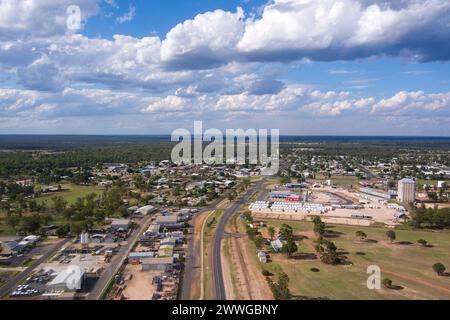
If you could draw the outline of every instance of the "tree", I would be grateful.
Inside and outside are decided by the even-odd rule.
[[[281,250],[282,253],[285,253],[289,256],[287,257],[291,257],[293,253],[297,252],[298,251],[298,247],[295,242],[296,241],[290,240],[288,240],[283,246]]]
[[[269,226],[268,228],[268,232],[269,236],[271,239],[272,240],[274,239],[275,233],[275,228],[273,226]]]
[[[316,251],[320,254],[320,258],[323,263],[332,265],[336,265],[340,263],[340,259],[338,254],[336,245],[332,242],[325,239],[322,238],[324,237],[319,237],[319,239],[316,244]]]
[[[442,276],[444,273],[446,269],[446,267],[441,263],[435,263],[432,268],[433,268],[434,271],[440,276]]]
[[[56,196],[52,198],[53,206],[55,210],[58,214],[63,214],[67,208],[67,206],[68,202],[63,198],[58,196],[57,198]]]
[[[67,225],[60,226],[56,231],[56,233],[59,238],[63,238],[63,237],[67,236],[67,235],[70,231],[70,226],[66,224]]]
[[[386,233],[386,235],[391,243],[393,243],[393,240],[394,242],[396,238],[396,234],[395,231],[391,230],[388,230]]]
[[[288,240],[293,238],[293,228],[290,226],[286,224],[283,224],[280,229],[279,234],[283,237]]]
[[[266,277],[267,277],[271,275],[269,271],[264,269],[262,272],[262,275]]]
[[[289,284],[290,280],[289,276],[284,272],[281,272],[279,275],[278,280],[278,284],[280,287],[287,288]]]
[[[258,249],[261,249],[263,247],[264,243],[264,238],[260,235],[258,235],[255,239],[255,244]]]
[[[392,284],[393,284],[392,280],[388,278],[384,278],[382,281],[382,285],[386,288],[392,288]]]
[[[22,218],[20,227],[21,231],[28,233],[36,233],[40,229],[42,221],[41,220],[41,216],[38,214],[34,214],[30,216],[26,216]]]
[[[426,247],[428,244],[428,242],[424,239],[419,239],[417,242],[424,247]]]
[[[322,221],[320,217],[316,216],[313,219],[314,227],[314,231],[317,235],[321,235],[321,236],[325,234],[326,228],[326,224]]]
[[[355,233],[358,238],[360,238],[360,240],[365,240],[367,237],[366,233],[365,233],[362,231],[358,231]]]

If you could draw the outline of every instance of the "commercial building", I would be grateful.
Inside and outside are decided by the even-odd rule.
[[[169,215],[165,216],[159,216],[157,217],[155,222],[156,224],[164,227],[176,225],[178,224],[178,217],[174,215]]]
[[[397,194],[393,191],[388,191],[388,192],[381,190],[371,188],[367,187],[362,187],[361,189],[360,187],[361,196],[372,199],[373,200],[392,200],[396,198]]]
[[[156,208],[153,206],[148,205],[140,208],[136,210],[136,213],[144,215],[148,215],[156,211]]]
[[[156,270],[165,271],[169,271],[173,268],[174,264],[174,258],[172,257],[168,257],[164,258],[150,258],[142,259],[141,262],[142,271]]]
[[[128,219],[114,219],[111,224],[111,228],[115,231],[128,231],[128,230],[130,227],[131,221]]]
[[[47,285],[49,290],[55,292],[71,292],[76,291],[81,289],[85,278],[85,273],[84,269],[76,265],[72,265],[57,274],[57,276]]]
[[[398,198],[399,202],[408,203],[412,203],[415,201],[415,197],[416,183],[413,179],[407,178],[403,178],[405,179],[400,180],[398,184]]]
[[[155,257],[155,252],[131,252],[128,256],[128,258],[131,263],[136,262],[141,262],[141,260]]]

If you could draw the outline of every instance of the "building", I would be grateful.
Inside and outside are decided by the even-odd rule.
[[[267,256],[265,252],[263,251],[259,251],[258,254],[258,258],[260,262],[264,264],[267,263]]]
[[[111,229],[115,231],[128,231],[130,227],[131,221],[128,219],[114,219],[111,224]]]
[[[4,242],[0,243],[0,256],[3,257],[9,257],[15,255],[21,251],[19,247],[20,247],[18,243],[15,241],[6,241],[8,242]]]
[[[141,263],[142,271],[158,270],[161,271],[169,271],[173,268],[174,264],[174,258],[172,257],[167,257],[163,258],[146,258],[141,260]]]
[[[178,217],[174,215],[169,215],[165,216],[159,216],[157,217],[155,222],[156,224],[164,227],[176,225],[178,224]]]
[[[156,208],[153,206],[148,205],[140,208],[136,210],[136,213],[144,215],[148,215],[156,211]]]
[[[281,252],[282,248],[284,244],[284,242],[282,240],[278,239],[277,240],[271,241],[271,245],[274,251],[274,252],[278,253]]]
[[[128,258],[130,263],[136,262],[141,263],[143,259],[154,258],[155,256],[155,252],[131,252],[130,254],[129,252]]]
[[[382,190],[370,188],[368,187],[362,187],[361,189],[360,187],[361,196],[373,200],[391,200],[395,199],[397,195],[396,193],[392,191],[388,191],[388,192]]]
[[[49,290],[55,292],[73,292],[81,289],[85,278],[85,273],[84,269],[76,265],[71,265],[62,271],[58,273],[56,277],[52,281],[47,284]]]
[[[400,180],[398,184],[398,200],[399,202],[408,203],[413,203],[415,200],[415,195],[416,183],[413,179],[407,178],[403,178],[405,179]]]

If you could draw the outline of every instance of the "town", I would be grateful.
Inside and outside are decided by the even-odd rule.
[[[45,172],[25,169],[19,161],[20,172],[12,175],[13,163],[3,169],[10,172],[1,181],[0,291],[2,298],[42,300],[57,299],[117,300],[280,299],[336,299],[364,297],[385,299],[406,298],[445,298],[450,290],[449,284],[440,280],[450,262],[448,180],[450,175],[448,146],[444,143],[440,149],[417,149],[406,146],[402,153],[393,153],[397,145],[388,141],[382,152],[375,142],[352,142],[352,148],[348,149],[349,143],[341,141],[342,154],[330,154],[334,148],[327,142],[306,142],[300,138],[295,142],[282,140],[281,167],[277,176],[265,176],[261,165],[236,165],[178,164],[166,159],[150,161],[96,163],[91,166],[54,167]],[[65,158],[70,152],[74,158],[82,151],[68,151],[58,146],[57,151],[32,153],[17,150],[12,152],[38,166],[49,159]],[[372,291],[365,287],[366,269],[370,262],[388,269],[384,289]],[[418,279],[412,279],[394,267],[406,264]],[[337,286],[333,281],[345,282],[342,288],[326,291]],[[106,146],[112,150],[129,148],[124,146]],[[354,144],[371,150],[362,152]]]

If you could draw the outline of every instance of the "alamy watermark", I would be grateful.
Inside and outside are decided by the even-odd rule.
[[[81,10],[79,6],[75,5],[71,5],[67,7],[66,12],[67,16],[66,25],[68,30],[74,30],[72,31],[80,30],[81,28]]]
[[[279,129],[270,129],[270,137],[267,129],[226,129],[225,135],[220,129],[209,129],[203,132],[203,125],[202,121],[194,121],[194,133],[186,129],[177,129],[173,131],[171,141],[182,141],[173,148],[171,158],[172,162],[183,164],[207,164],[211,165],[224,164],[231,164],[244,165],[249,164],[262,166],[261,174],[269,176],[277,174],[279,169]],[[203,147],[204,142],[210,142],[204,149]]]
[[[367,280],[367,288],[370,290],[380,290],[381,288],[381,269],[379,266],[375,265],[369,265],[367,269],[367,274],[371,274],[370,275]]]

